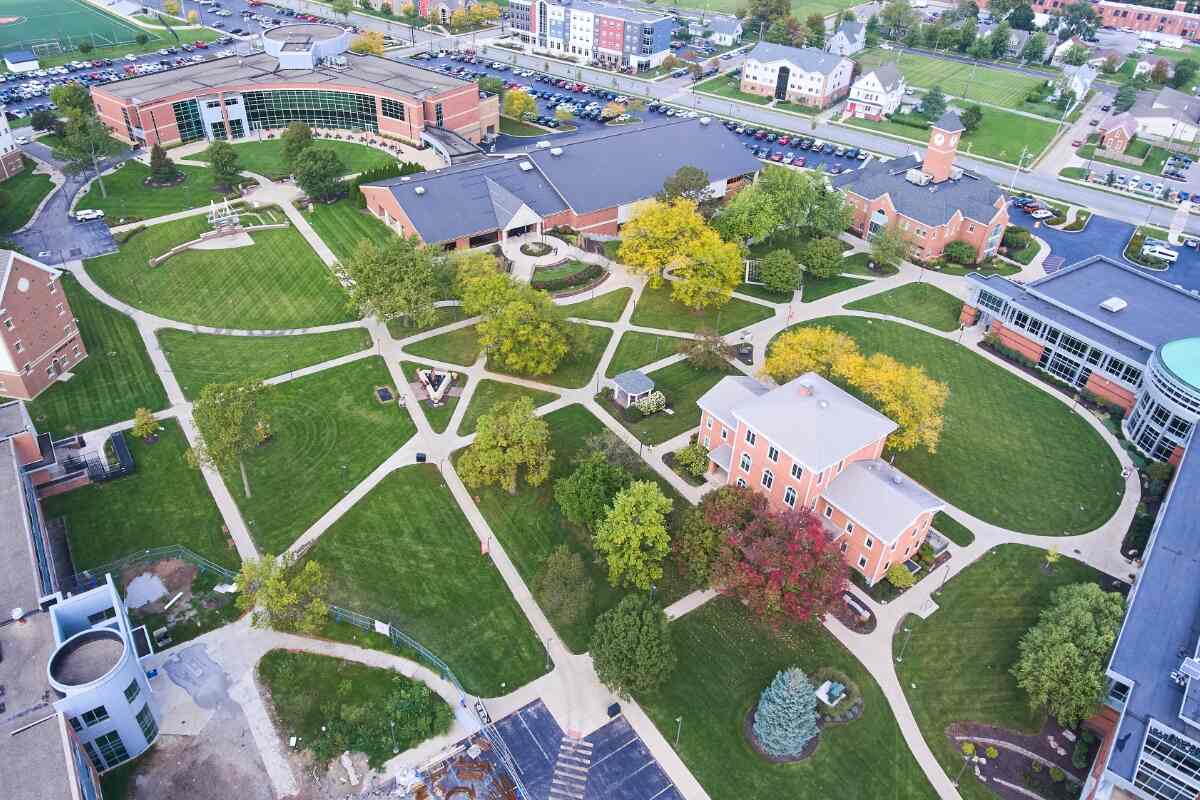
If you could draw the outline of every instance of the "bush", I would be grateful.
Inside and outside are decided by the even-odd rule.
[[[1009,226],[1005,231],[1002,238],[1002,243],[1006,248],[1015,249],[1023,249],[1029,245],[1032,240],[1032,234],[1026,229],[1015,226]]]
[[[354,179],[350,192],[350,196],[356,207],[363,208],[367,207],[365,195],[359,189],[362,185],[395,177],[400,177],[424,172],[425,168],[420,164],[413,162],[399,162],[393,161],[387,165],[363,172]]]
[[[903,590],[909,588],[915,583],[915,579],[913,575],[903,563],[892,564],[887,573],[887,580],[898,589]]]
[[[1079,770],[1083,770],[1088,767],[1090,744],[1088,740],[1084,736],[1080,736],[1075,743],[1072,755],[1072,766]]]
[[[539,603],[549,617],[558,625],[569,626],[582,619],[590,608],[593,589],[593,584],[580,554],[572,551],[566,544],[560,544],[549,556],[533,583],[533,591]]]
[[[697,477],[702,477],[708,469],[708,452],[701,443],[695,441],[675,453],[675,459],[687,472]]]
[[[1061,769],[1055,766],[1050,768],[1049,773],[1052,781],[1056,783],[1061,783],[1065,778],[1065,772]]]
[[[530,285],[535,289],[552,292],[590,283],[604,274],[605,270],[600,264],[588,263],[585,268],[566,276],[548,279],[538,279],[536,272],[531,280]]]
[[[994,746],[988,746],[985,752],[986,757],[991,760],[998,758],[999,753],[998,749]]]
[[[649,416],[662,410],[666,407],[666,399],[664,394],[660,391],[656,390],[640,400],[636,401],[633,405],[645,416]]]
[[[818,734],[815,689],[801,670],[793,667],[778,673],[761,695],[755,713],[753,728],[754,737],[762,749],[772,756],[783,757],[799,755],[807,743]]]
[[[944,257],[949,261],[965,266],[971,266],[975,264],[976,256],[976,250],[967,243],[962,241],[953,241],[944,247]]]

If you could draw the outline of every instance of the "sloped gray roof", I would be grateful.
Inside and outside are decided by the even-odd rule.
[[[958,115],[951,111],[946,111],[933,126],[934,127],[949,132],[957,132],[966,130]]]
[[[1141,92],[1131,111],[1134,117],[1157,117],[1164,116],[1194,125],[1200,121],[1200,99],[1169,87],[1164,87],[1151,97],[1145,92]]]
[[[853,42],[865,39],[865,24],[855,21],[844,21],[837,32],[845,35],[849,41]]]
[[[770,387],[749,376],[725,376],[697,400],[697,406],[717,417],[729,427],[736,428],[737,420],[733,413],[734,407],[752,398],[760,396],[770,391]]]
[[[29,420],[22,402],[15,400],[0,404],[0,439],[5,439],[28,429],[29,425]]]
[[[1117,116],[1111,117],[1099,126],[1102,133],[1107,133],[1115,130],[1119,128],[1124,129],[1128,137],[1132,138],[1137,131],[1137,121],[1130,112],[1125,112]]]
[[[807,72],[819,72],[827,75],[842,62],[844,57],[811,47],[798,48],[766,42],[759,42],[749,52],[745,58],[766,62],[783,60],[795,65]]]
[[[643,373],[637,370],[629,370],[616,375],[613,379],[614,383],[628,394],[636,395],[652,391],[655,385],[654,381]]]
[[[852,192],[871,200],[886,194],[890,196],[892,203],[900,213],[931,226],[948,223],[958,209],[963,215],[978,222],[988,223],[997,213],[995,202],[1004,196],[1002,191],[991,179],[964,170],[962,178],[921,187],[906,181],[904,175],[909,168],[918,168],[923,164],[920,156],[913,154],[885,161],[872,161],[857,170],[832,177],[832,183],[835,188]]]
[[[890,62],[877,67],[866,74],[874,74],[882,85],[884,90],[889,93],[895,89],[902,81],[902,76],[894,62]]]
[[[858,460],[845,467],[829,484],[823,492],[824,498],[884,542],[892,542],[924,512],[941,508],[945,503],[902,472],[881,459]]]
[[[714,32],[732,35],[736,34],[741,26],[741,20],[731,17],[716,17],[709,21],[708,27]]]

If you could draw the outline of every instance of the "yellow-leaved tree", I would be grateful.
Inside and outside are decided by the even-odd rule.
[[[372,54],[380,56],[384,55],[385,51],[385,46],[383,33],[378,31],[363,31],[351,44],[350,49],[352,52],[360,54]]]
[[[736,244],[723,241],[716,231],[706,226],[702,233],[694,240],[687,243],[686,254],[671,266],[671,292],[674,300],[696,310],[723,305],[728,301],[743,275],[743,266],[739,248]]]
[[[651,287],[660,287],[664,270],[687,256],[689,244],[697,241],[709,229],[693,201],[680,198],[667,203],[656,200],[648,200],[636,205],[630,219],[622,229],[621,245],[618,251],[618,260],[632,271],[647,276]]]
[[[525,113],[535,114],[537,109],[533,99],[527,93],[517,90],[504,91],[503,102],[503,115],[519,120]]]
[[[851,336],[828,327],[799,327],[781,334],[771,346],[763,367],[763,372],[778,382],[783,383],[808,372],[816,372],[824,376],[836,375],[836,367],[859,355],[857,344]]]
[[[569,325],[547,294],[526,286],[519,286],[509,293],[504,303],[486,314],[476,326],[481,346],[488,352],[488,363],[504,369],[530,375],[544,375],[554,372],[570,351]]]

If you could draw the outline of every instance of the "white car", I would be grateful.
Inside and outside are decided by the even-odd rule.
[[[101,210],[87,209],[74,212],[75,219],[80,222],[96,220],[104,218],[105,212]]]
[[[29,144],[30,140],[26,137],[22,136],[20,137],[16,137],[15,142],[19,145],[24,145]]]
[[[1051,218],[1055,216],[1054,212],[1046,209],[1038,209],[1031,213],[1031,217],[1037,220],[1042,220]]]
[[[1159,259],[1169,263],[1173,263],[1177,260],[1179,253],[1176,251],[1158,244],[1142,246],[1141,255]]]

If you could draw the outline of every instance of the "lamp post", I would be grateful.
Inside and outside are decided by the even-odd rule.
[[[679,741],[681,733],[683,718],[681,716],[676,718],[677,726],[677,731],[674,744],[675,748],[678,749]]]
[[[911,637],[912,630],[910,626],[903,629],[907,635],[899,655],[896,658],[897,663],[901,663],[903,660],[903,656]]]

